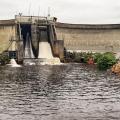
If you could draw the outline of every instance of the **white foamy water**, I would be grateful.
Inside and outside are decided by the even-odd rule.
[[[46,31],[41,31],[39,41],[39,46],[38,55],[38,59],[32,59],[31,61],[31,58],[35,58],[32,50],[32,44],[29,36],[28,34],[26,39],[25,54],[25,58],[28,58],[26,59],[25,59],[23,63],[26,65],[60,65],[61,63],[59,58],[55,58],[53,55],[50,43],[48,41],[48,36]]]
[[[47,42],[40,42],[39,45],[39,54],[38,58],[42,58],[53,59],[53,57],[51,47],[49,43]]]
[[[25,49],[25,53],[24,57],[27,58],[35,58],[33,53],[31,41],[29,37],[29,35],[27,35]]]
[[[11,63],[7,65],[10,65],[12,67],[21,67],[21,65],[18,65],[16,61],[14,60],[16,59],[11,59],[10,62]]]
[[[41,65],[61,65],[63,63],[61,63],[59,58],[55,58],[55,57],[51,59],[46,59],[42,62],[38,63]]]
[[[53,57],[52,50],[50,44],[47,42],[40,42],[39,45],[39,53],[38,58],[41,59],[45,59],[45,61],[40,63],[43,65],[48,64],[52,65],[56,64],[54,65],[59,64],[60,64],[60,59],[58,58]]]

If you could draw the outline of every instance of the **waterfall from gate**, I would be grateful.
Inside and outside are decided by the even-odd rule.
[[[24,58],[29,58],[27,59],[31,58],[35,58],[33,52],[31,41],[29,34],[27,34],[26,38],[25,51]]]
[[[29,35],[28,33],[26,37],[25,51],[24,54],[25,52],[24,56],[25,60],[24,58],[24,64],[27,65],[42,65],[40,64],[44,65],[46,64],[53,65],[60,64],[60,60],[59,58],[55,58],[53,55],[51,46],[49,42],[49,36],[47,30],[41,30],[39,34],[38,40],[39,40],[38,55],[38,57],[36,57],[36,60],[33,52],[32,44],[33,44],[30,36]]]
[[[60,64],[60,59],[58,58],[53,57],[51,46],[49,42],[48,41],[48,36],[47,31],[41,31],[40,33],[39,48],[38,55],[38,59],[44,60],[40,63],[43,64]]]
[[[53,59],[53,56],[51,47],[49,42],[48,41],[48,36],[46,31],[41,31],[39,45],[39,53],[38,51],[39,55],[38,53],[38,58],[44,58],[49,59]]]
[[[38,58],[44,58],[49,59],[53,59],[52,51],[51,48],[50,44],[47,42],[40,42],[39,45],[39,54]]]

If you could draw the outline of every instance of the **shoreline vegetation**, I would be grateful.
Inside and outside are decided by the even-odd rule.
[[[115,54],[111,52],[101,53],[97,53],[87,52],[89,53],[83,52],[71,52],[65,51],[65,54],[64,63],[83,63],[83,64],[96,66],[97,69],[103,71],[109,70],[109,69],[114,73],[120,74],[120,64],[118,59],[116,59]],[[10,60],[9,56],[7,55],[9,54],[3,54],[5,53],[1,54],[0,55],[0,65],[1,65],[5,66],[3,65],[9,64]]]
[[[5,54],[4,53],[0,54],[0,65],[4,65],[9,64],[10,60],[9,56],[7,55],[9,54]]]
[[[113,68],[111,67],[118,63],[118,59],[116,59],[115,54],[111,52],[101,53],[97,53],[87,52],[89,53],[83,52],[66,52],[65,54],[66,58],[65,56],[65,62],[68,63],[70,62],[75,63],[84,63],[90,65],[96,65],[99,70],[103,70],[103,71]]]

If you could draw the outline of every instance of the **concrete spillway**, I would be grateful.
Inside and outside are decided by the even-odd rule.
[[[27,34],[26,39],[25,49],[24,54],[24,58],[35,58],[34,54],[33,53],[32,47],[31,40],[29,36],[29,34]]]
[[[40,42],[39,45],[39,54],[38,58],[40,59],[40,58],[53,59],[53,57],[51,47],[49,43],[47,42]]]
[[[38,58],[40,62],[40,64],[44,64],[42,65],[47,64],[52,65],[56,64],[60,64],[60,59],[58,58],[53,57],[52,50],[50,44],[51,43],[45,42],[40,42],[39,45],[39,54]]]
[[[51,46],[49,42],[49,36],[47,30],[43,30],[39,31],[39,39],[38,37],[39,41],[38,52],[38,58],[37,56],[36,59],[32,59],[35,58],[34,54],[33,51],[32,45],[32,41],[29,36],[29,34],[27,35],[26,40],[25,50],[24,52],[25,54],[24,59],[25,57],[24,62],[24,64],[29,65],[37,65],[44,64],[42,65],[46,64],[50,64],[52,65],[56,64],[60,64],[60,60],[59,58],[55,58],[53,55]]]
[[[60,64],[60,59],[59,58],[55,58],[53,55],[51,46],[49,42],[48,41],[49,37],[48,39],[48,35],[47,31],[41,31],[40,34],[39,44],[38,59],[41,60],[41,64]]]
[[[40,32],[39,45],[38,57],[39,59],[42,58],[49,59],[53,59],[53,56],[51,47],[49,42],[48,41],[48,36],[47,31],[42,31]]]

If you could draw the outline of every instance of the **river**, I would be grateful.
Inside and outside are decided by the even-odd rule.
[[[18,68],[12,68],[7,66],[5,67],[0,67],[0,120],[120,120],[120,77],[113,74],[109,72],[102,72],[98,71],[93,67],[80,64],[64,64],[66,65],[51,66],[45,65],[47,66],[29,66]]]

